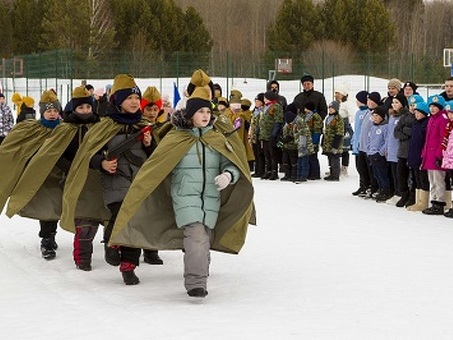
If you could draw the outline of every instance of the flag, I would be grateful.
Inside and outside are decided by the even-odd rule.
[[[173,102],[173,107],[176,107],[177,103],[180,101],[181,97],[178,90],[176,83],[174,81],[174,85]]]

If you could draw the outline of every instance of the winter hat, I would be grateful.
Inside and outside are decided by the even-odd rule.
[[[401,81],[399,79],[395,78],[392,79],[391,78],[387,84],[387,87],[393,87],[397,89],[398,91],[401,90]]]
[[[243,100],[242,98],[240,102],[241,104],[241,108],[244,110],[248,110],[251,106],[252,104],[250,100],[245,98],[243,98]]]
[[[264,95],[264,97],[270,101],[276,101],[278,99],[278,95],[273,91],[267,91]]]
[[[379,105],[381,102],[381,97],[379,93],[377,92],[371,92],[370,94],[369,92],[368,99],[369,99],[373,101],[375,103]]]
[[[413,95],[411,95],[408,99],[408,104],[411,105],[416,105],[417,103],[424,102],[424,100],[422,96],[415,94]]]
[[[224,106],[228,107],[228,100],[224,97],[218,97],[218,99],[217,103],[220,104],[224,105]]]
[[[158,106],[159,110],[162,109],[163,104],[161,96],[157,88],[153,86],[148,86],[143,94],[140,105],[141,110],[142,110],[149,105],[154,105],[154,104]]]
[[[112,84],[107,84],[105,87],[105,93],[110,94],[110,92],[112,88]]]
[[[0,98],[5,98],[4,94],[0,92]]]
[[[341,84],[341,85],[335,88],[334,92],[340,93],[340,94],[344,96],[348,96],[348,88],[347,84]]]
[[[255,98],[255,100],[259,100],[260,101],[264,104],[264,93],[259,93]]]
[[[357,101],[365,105],[366,105],[368,96],[369,95],[368,91],[364,90],[357,92],[356,97]]]
[[[297,114],[291,111],[289,111],[285,110],[284,115],[284,121],[289,124],[290,123],[294,121],[294,120],[297,116]]]
[[[232,104],[241,104],[241,97],[235,96],[237,95],[234,95],[230,96],[230,98],[229,103]]]
[[[407,87],[411,87],[415,93],[418,87],[415,83],[409,81],[405,83],[404,84],[402,88],[403,88],[403,89]]]
[[[387,115],[387,110],[383,107],[385,106],[379,106],[377,107],[373,110],[373,114],[377,114],[378,115],[383,119],[385,120],[385,119]]]
[[[93,98],[91,94],[86,88],[85,86],[80,86],[78,87],[77,87],[73,90],[72,95],[71,102],[70,100],[72,110],[74,110],[80,105],[84,104],[88,104],[93,107]]]
[[[429,108],[427,103],[425,102],[419,102],[415,104],[415,108],[413,108],[426,116],[430,115],[429,114]]]
[[[271,86],[275,84],[276,86],[277,84],[277,93],[279,92],[280,86],[278,81],[277,80],[273,80],[269,82],[268,81],[267,88],[268,91],[273,89],[271,89]]]
[[[306,109],[310,111],[315,111],[316,107],[315,103],[311,101],[310,101],[306,103],[304,107]]]
[[[437,94],[429,97],[427,102],[429,107],[430,106],[433,105],[438,107],[440,110],[444,109],[446,103],[444,98],[441,95]]]
[[[451,101],[447,101],[445,105],[445,110],[448,112],[453,112],[453,100],[449,100]]]
[[[94,88],[91,84],[90,84],[86,84],[88,85],[85,85],[86,90],[90,91],[95,89]]]
[[[206,107],[211,108],[211,104],[209,91],[206,88],[202,87],[196,87],[194,91],[190,97],[188,98],[186,106],[186,117],[191,119],[196,112],[200,109]]]
[[[289,111],[297,115],[298,111],[298,107],[294,102],[289,104],[288,104],[285,109],[285,111]]]
[[[104,94],[104,89],[101,87],[97,88],[96,88],[93,93],[93,94],[99,96],[97,97],[102,97]]]
[[[393,97],[398,100],[402,105],[403,107],[407,107],[408,105],[408,101],[406,97],[403,93],[399,92],[396,96]]]
[[[235,96],[236,98],[237,96],[240,100],[243,96],[242,92],[236,89],[234,89],[230,91],[230,99]]]
[[[300,82],[303,83],[306,81],[309,81],[313,83],[314,81],[314,77],[308,74],[305,74],[301,77]]]
[[[42,93],[39,104],[39,111],[41,115],[47,110],[51,109],[55,109],[60,112],[61,112],[61,104],[56,95],[54,91],[50,90],[47,90]]]
[[[337,112],[339,112],[340,104],[338,101],[332,101],[329,105],[329,109],[330,107],[334,108],[335,112],[339,113]]]
[[[211,97],[215,96],[214,95],[214,85],[210,78],[203,70],[199,69],[197,69],[192,75],[191,79],[187,87],[187,91],[189,95],[192,95],[196,87],[204,87],[208,84],[211,90]]]
[[[128,97],[133,94],[137,94],[141,98],[141,92],[132,76],[128,74],[120,74],[115,77],[111,90],[111,95],[110,99],[113,104],[117,106],[120,106],[124,100]]]

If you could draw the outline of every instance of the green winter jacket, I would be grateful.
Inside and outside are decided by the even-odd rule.
[[[284,121],[283,118],[283,110],[280,104],[276,102],[276,103],[272,104],[268,107],[264,109],[264,112],[260,118],[259,123],[259,140],[269,141],[273,133],[274,128],[276,123],[282,125]],[[278,135],[280,132],[278,130]],[[278,136],[273,137],[279,137]]]
[[[200,138],[193,136],[182,130],[171,130],[158,146],[151,156],[144,164],[133,181],[120,209],[110,240],[110,245],[125,245],[139,248],[160,249],[183,249],[183,233],[177,224],[171,194],[172,172],[195,144],[200,142],[218,152],[236,167],[240,172],[235,184],[229,186],[220,192],[220,209],[214,231],[214,237],[211,248],[218,251],[230,253],[238,253],[244,244],[249,222],[254,224],[253,188],[247,161],[243,147],[238,149],[222,134],[212,128]]]
[[[340,115],[337,113],[332,115],[330,114],[326,117],[325,122],[325,127],[323,135],[322,144],[322,151],[324,154],[331,153],[333,149],[336,149],[338,154],[342,154],[343,150],[344,123]]]

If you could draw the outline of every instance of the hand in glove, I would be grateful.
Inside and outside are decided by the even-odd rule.
[[[231,173],[226,171],[227,172],[224,172],[214,178],[215,185],[217,186],[217,190],[220,191],[227,187],[230,183],[232,179],[232,177]]]

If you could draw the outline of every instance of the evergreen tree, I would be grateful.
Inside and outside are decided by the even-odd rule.
[[[353,0],[326,0],[324,4],[322,5],[321,16],[324,28],[323,33],[323,39],[332,40],[342,42],[350,42],[351,17],[352,19],[351,12],[353,12]]]
[[[14,40],[14,54],[28,54],[40,51],[41,40],[42,20],[46,4],[46,1],[42,0],[15,0],[13,10],[11,15],[14,28],[13,36]]]
[[[268,31],[268,49],[272,51],[279,51],[296,52],[303,51],[309,48],[319,34],[321,28],[318,8],[313,3],[311,0],[285,0],[277,14],[275,22]]]
[[[210,52],[213,45],[213,42],[207,29],[204,24],[202,19],[199,13],[192,7],[188,7],[184,16],[184,21],[186,25],[184,28],[185,33],[184,36],[184,51],[191,52]]]
[[[11,8],[6,3],[0,2],[0,6],[2,6],[2,10],[0,12],[0,32],[2,32],[2,42],[0,45],[0,57],[8,57],[14,54],[14,46],[12,36],[13,38],[13,26],[10,18],[11,14]]]

